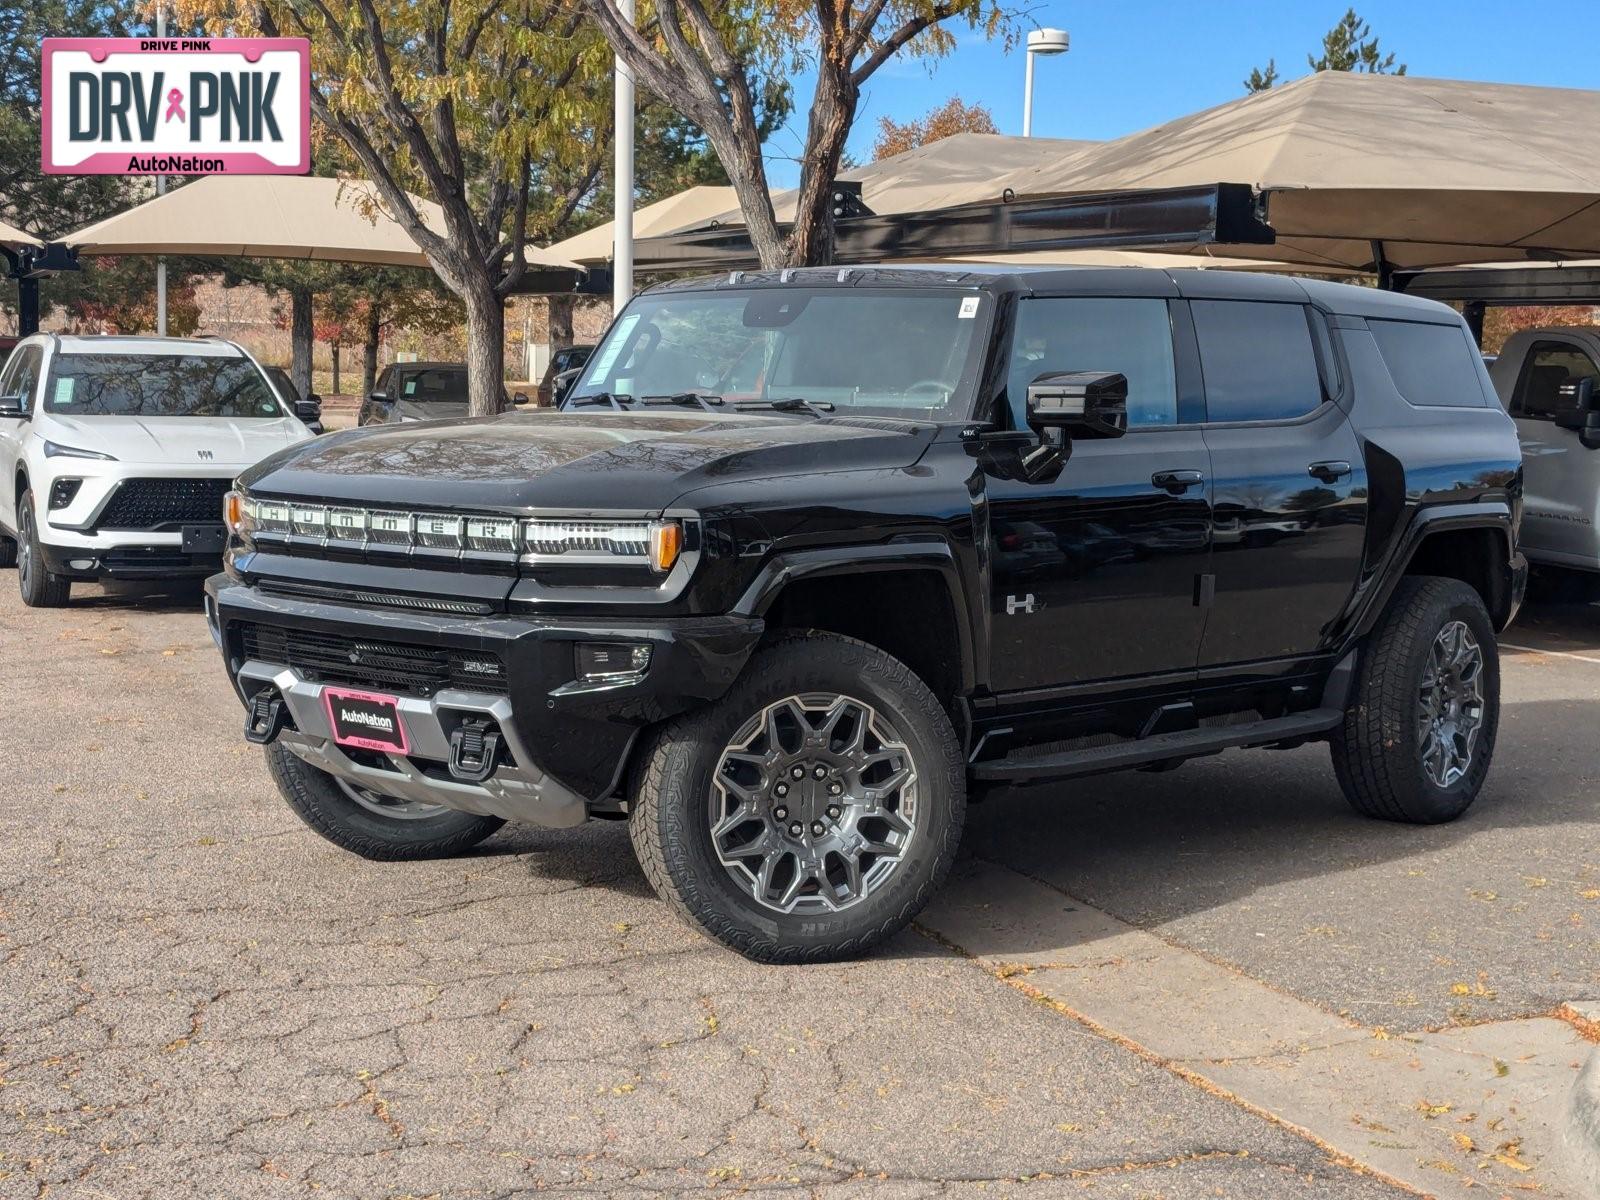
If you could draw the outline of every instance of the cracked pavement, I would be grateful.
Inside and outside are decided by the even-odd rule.
[[[508,827],[469,857],[425,864],[369,864],[320,841],[278,798],[259,756],[239,735],[241,716],[198,612],[198,592],[80,588],[66,611],[27,612],[0,574],[0,644],[13,699],[0,739],[0,1197],[496,1197],[536,1193],[804,1192],[830,1196],[1010,1195],[1375,1199],[1409,1194],[1328,1154],[1310,1140],[1075,1022],[925,933],[910,930],[870,961],[827,967],[757,968],[677,923],[647,890],[621,825],[597,823],[570,832]],[[1086,867],[1090,898],[1127,920],[1227,957],[1245,889],[1214,898],[1197,929],[1163,910],[1174,890],[1154,887],[1143,908]],[[1101,804],[1084,823],[1046,825],[1030,798],[1018,818],[1034,857],[1053,849],[1073,870],[1093,862],[1097,840],[1125,867],[1134,847]],[[1272,930],[1267,962],[1240,964],[1291,991],[1348,984],[1295,976],[1279,960],[1300,943],[1299,911],[1241,918],[1245,950],[1258,926]],[[1538,1001],[1594,968],[1592,927],[1584,926],[1587,958],[1572,959],[1570,939],[1546,942],[1515,1003]],[[1040,866],[1006,841],[1006,801],[976,818],[974,841],[984,855]],[[1204,846],[1239,837],[1237,811],[1184,816],[1177,827]],[[1176,775],[1123,777],[1166,820]],[[1322,880],[1334,906],[1367,887],[1359,873]],[[1265,766],[1241,774],[1236,790],[1273,791],[1277,777]],[[1380,977],[1410,948],[1369,943]],[[1205,861],[1185,859],[1184,870],[1204,895]],[[1171,864],[1151,859],[1134,871],[1149,882]],[[1319,792],[1310,833],[1328,836]],[[1296,847],[1287,818],[1269,828]]]

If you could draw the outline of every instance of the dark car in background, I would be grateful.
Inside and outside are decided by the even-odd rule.
[[[558,385],[558,379],[570,372],[575,372],[587,363],[594,350],[593,345],[573,345],[553,351],[549,363],[536,389],[535,402],[542,407],[547,407],[559,402],[566,388],[575,381],[576,375],[570,375]]]
[[[401,362],[385,367],[376,380],[373,390],[362,402],[357,424],[364,425],[466,417],[468,413],[468,371],[465,364],[445,362]],[[502,393],[502,407],[526,403],[526,397],[520,392],[513,398]]]
[[[294,411],[314,434],[326,432],[321,419],[322,400],[320,396],[313,392],[303,397],[287,369],[277,366],[262,365],[261,370],[287,407]]]

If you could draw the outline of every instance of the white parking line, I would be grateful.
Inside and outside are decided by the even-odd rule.
[[[1554,655],[1588,663],[1600,665],[1600,657],[1581,654],[1574,652],[1554,649],[1533,647],[1501,641],[1499,645],[1504,649],[1509,649],[1529,653]]]

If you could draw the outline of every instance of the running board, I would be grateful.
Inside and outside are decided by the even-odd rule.
[[[1040,782],[1185,759],[1237,747],[1269,745],[1312,737],[1336,727],[1345,717],[1342,709],[1320,708],[1280,717],[1220,727],[1168,732],[1098,747],[1042,756],[1015,755],[973,764],[969,771],[975,780],[1018,783]]]

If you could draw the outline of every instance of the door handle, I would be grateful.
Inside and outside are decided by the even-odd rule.
[[[1151,477],[1152,485],[1174,494],[1182,493],[1191,487],[1197,486],[1205,482],[1202,471],[1191,469],[1176,469],[1154,472]]]
[[[1352,470],[1351,463],[1344,461],[1323,461],[1310,464],[1308,468],[1308,473],[1320,481],[1326,483],[1332,483],[1351,474]]]

